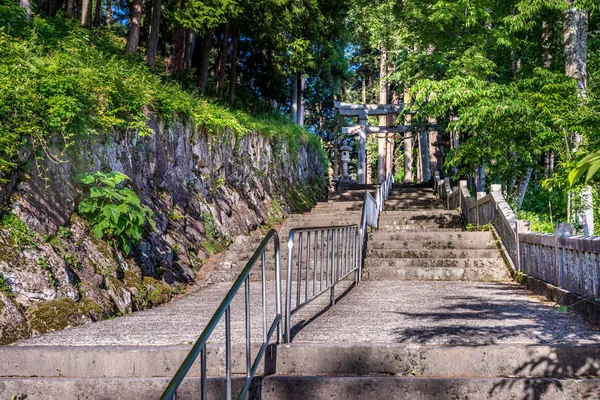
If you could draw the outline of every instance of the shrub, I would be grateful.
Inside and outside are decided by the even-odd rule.
[[[133,244],[139,243],[142,237],[143,227],[147,223],[155,230],[155,223],[152,218],[153,212],[146,206],[142,205],[138,196],[130,189],[126,187],[118,188],[130,178],[123,173],[117,172],[104,173],[100,172],[86,173],[79,180],[84,184],[90,186],[90,196],[79,204],[78,211],[90,221],[94,235],[98,238],[107,238],[115,248],[119,247],[123,249],[128,256]]]

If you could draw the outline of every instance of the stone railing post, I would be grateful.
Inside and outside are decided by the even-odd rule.
[[[520,236],[519,238],[520,233],[525,233],[530,231],[530,222],[526,220],[516,220],[515,238],[516,248],[516,259],[517,257],[516,263],[517,263],[516,267],[519,272],[523,270],[522,266],[522,262],[520,240]]]
[[[463,215],[465,225],[468,225],[470,221],[468,221],[468,210],[466,210],[466,204],[463,204],[462,194],[462,190],[463,188],[468,190],[468,184],[466,180],[460,180],[459,183],[459,189],[460,193],[458,194],[459,196],[459,207],[461,208],[461,212]]]
[[[564,276],[563,265],[559,258],[560,254],[559,243],[559,238],[567,236],[572,236],[574,232],[574,228],[572,224],[564,223],[560,223],[555,226],[554,235],[554,262],[556,278],[556,285],[563,287]]]
[[[476,214],[477,226],[481,225],[480,224],[479,205],[478,201],[477,203]],[[476,195],[476,199],[477,201],[481,199],[486,196],[486,193],[484,192],[477,192]]]
[[[502,186],[499,184],[492,184],[490,188],[490,192],[491,194],[497,192],[502,192]],[[492,224],[495,219],[496,217],[497,208],[497,204],[495,200],[492,202],[494,203],[492,209]]]

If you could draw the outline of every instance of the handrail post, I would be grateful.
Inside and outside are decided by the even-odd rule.
[[[288,243],[288,260],[286,280],[286,293],[285,316],[285,344],[289,344],[291,341],[291,299],[292,277],[293,248],[293,245],[295,233],[292,229],[289,234]]]
[[[282,299],[281,276],[281,251],[280,244],[279,240],[274,241],[275,253],[275,261],[276,267],[275,271],[276,279],[276,314],[281,316],[282,312]],[[278,344],[283,342],[282,318],[280,318],[277,327],[277,342]]]
[[[333,258],[331,271],[331,275],[332,283],[330,291],[330,305],[332,308],[335,304],[335,285],[337,281],[337,270],[338,262],[336,255],[339,238],[338,240],[338,230],[333,230],[332,244],[333,250]]]

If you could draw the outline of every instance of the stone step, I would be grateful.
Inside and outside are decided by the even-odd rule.
[[[433,200],[438,198],[435,194],[431,193],[423,192],[401,193],[393,192],[388,193],[388,199],[400,200],[401,199],[412,199],[410,200],[419,199],[429,199]],[[348,199],[361,200],[364,198],[364,192],[360,192],[358,193],[348,193],[329,195],[328,198],[329,202],[340,201],[348,201]],[[368,192],[374,197],[374,192]]]
[[[396,259],[392,258],[379,258],[369,257],[365,259],[365,269],[392,268],[433,268],[456,269],[474,268],[475,269],[505,269],[502,258],[429,258],[400,258]]]
[[[322,216],[313,216],[306,218],[291,220],[287,222],[280,232],[288,232],[292,229],[318,227],[356,225],[360,222],[360,218],[344,219],[346,218],[330,218],[326,215]],[[442,220],[436,221],[423,221],[409,220],[387,219],[379,218],[379,227],[394,228],[427,230],[429,228],[454,228],[462,231],[463,227],[461,221],[446,221]]]
[[[389,241],[422,240],[433,240],[439,242],[446,242],[450,241],[455,242],[466,240],[479,240],[487,242],[494,239],[490,232],[430,232],[425,231],[421,232],[398,232],[394,233],[390,232],[377,232],[369,234],[369,242]]]
[[[470,378],[372,377],[332,377],[320,376],[314,377],[270,376],[263,380],[261,400],[300,400],[309,399],[314,400],[337,399],[342,400],[395,399],[426,400],[434,399],[505,400],[528,399],[559,400],[570,400],[592,398],[598,398],[600,379],[562,379],[486,378],[476,379]]]
[[[431,199],[432,200],[418,198],[414,199],[409,199],[401,198],[399,199],[389,199],[384,202],[384,206],[420,206],[437,205],[444,206],[441,202]],[[332,202],[317,204],[314,208],[346,207],[355,207],[363,204],[363,199],[358,199],[356,200],[344,201]]]
[[[83,399],[106,400],[138,400],[159,399],[169,383],[170,378],[61,378],[0,378],[0,397],[4,399],[53,400],[79,400]],[[185,378],[177,391],[177,400],[198,400],[201,386],[200,378]],[[207,383],[207,399],[221,399],[226,398],[225,380],[221,378],[208,378]],[[241,377],[234,377],[232,383],[233,392],[238,394],[245,380]],[[250,393],[254,393],[258,390],[253,388]],[[253,385],[255,386],[261,382],[257,380]]]
[[[320,214],[320,215],[332,213],[358,212],[362,212],[362,204],[358,205],[343,206],[316,208],[312,210],[312,214]],[[443,206],[433,205],[428,205],[424,206],[385,206],[385,212],[394,211],[399,212],[427,210],[434,211],[444,210]]]
[[[494,344],[474,346],[462,345],[420,345],[396,343],[320,343],[292,342],[291,345],[270,345],[258,370],[270,374],[320,375],[367,375],[371,374],[405,376],[434,377],[463,377],[480,378],[506,376],[519,377],[551,377],[558,378],[582,376],[600,376],[600,347],[595,344],[564,344],[548,345],[516,344]],[[139,378],[172,377],[190,350],[192,345],[171,346],[11,346],[0,349],[0,378],[63,378]],[[220,345],[207,345],[207,375],[211,377],[223,376],[225,372],[224,347]],[[233,344],[232,349],[232,373],[238,375],[245,374],[245,344]],[[561,368],[551,369],[542,360],[560,360]],[[188,373],[188,377],[200,377],[200,369],[197,363]],[[258,350],[260,343],[252,344],[253,355]]]
[[[368,249],[365,255],[369,258],[396,258],[400,259],[407,258],[448,258],[452,259],[463,258],[489,258],[493,259],[500,258],[500,254],[497,249],[482,250],[466,249],[459,250],[451,249]]]
[[[462,232],[464,228],[456,226],[452,227],[429,226],[415,225],[390,225],[388,226],[382,225],[378,231],[385,233],[408,232],[429,232],[433,233],[440,232]]]
[[[501,282],[510,280],[510,276],[505,268],[482,268],[466,267],[462,268],[442,267],[379,267],[367,269],[363,273],[363,277],[368,280],[375,281],[409,280],[418,281],[460,281],[483,282]]]
[[[401,249],[412,250],[435,249],[466,249],[470,250],[483,249],[497,249],[497,244],[491,239],[487,240],[451,240],[447,241],[437,240],[433,234],[430,239],[402,240],[369,240],[366,248],[374,250],[383,249]]]
[[[354,377],[300,376],[275,376],[254,379],[249,394],[249,400],[329,400],[334,399],[349,400],[396,399],[425,400],[435,399],[504,400],[529,399],[559,400],[597,399],[600,379],[506,378],[432,378],[376,376]],[[0,394],[4,398],[58,400],[92,399],[143,400],[159,398],[169,382],[169,378],[95,378],[83,379],[61,378],[2,378],[0,382]],[[186,378],[178,391],[178,400],[199,399],[200,378]],[[225,398],[225,381],[221,378],[207,379],[207,394],[209,399]],[[244,378],[233,377],[233,393],[237,395]],[[539,396],[528,396],[529,393],[544,394]]]

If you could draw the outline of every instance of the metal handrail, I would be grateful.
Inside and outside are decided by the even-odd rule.
[[[359,282],[362,265],[362,249],[358,225],[344,225],[342,226],[320,227],[313,227],[294,229],[289,232],[285,316],[285,343],[289,344],[291,340],[291,316],[308,304],[329,291],[330,295],[330,306],[335,305],[335,286],[351,274],[355,273],[355,283]],[[292,297],[293,267],[296,263],[296,305],[292,308]],[[298,244],[297,257],[294,257],[294,248],[296,240],[296,235]],[[303,246],[303,238],[306,233],[306,247]],[[304,296],[301,295],[304,286]],[[304,262],[303,255],[307,255]]]
[[[362,210],[360,228],[361,232],[364,232],[368,226],[376,229],[378,228],[378,224],[380,209],[375,199],[366,191],[365,192]]]
[[[281,328],[282,318],[280,252],[280,245],[278,233],[273,228],[268,233],[245,267],[236,280],[178,370],[161,397],[161,400],[176,400],[178,388],[199,355],[201,362],[201,399],[205,400],[207,396],[206,379],[206,346],[208,339],[223,316],[225,317],[226,365],[226,399],[230,400],[232,395],[231,330],[231,318],[230,305],[243,283],[245,287],[246,353],[246,379],[237,400],[244,398],[268,345],[276,329],[277,333],[277,343],[281,342],[283,332]],[[250,273],[260,256],[261,262],[262,282],[263,318],[263,340],[262,345],[253,362],[251,356],[250,307]],[[270,241],[273,241],[274,247],[276,302],[276,315],[267,331],[266,290],[266,248]]]
[[[393,177],[390,173],[387,178],[376,186],[376,198],[375,198],[377,206],[380,211],[384,211],[385,207],[385,202],[389,196],[389,192],[393,185]]]

